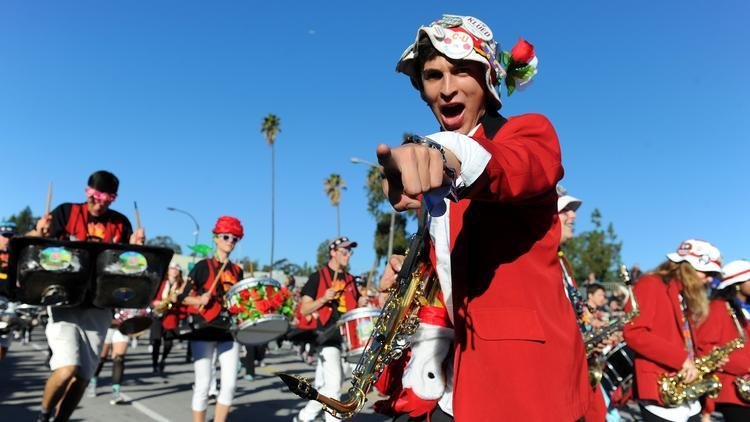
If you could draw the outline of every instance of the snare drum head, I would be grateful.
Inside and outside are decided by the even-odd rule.
[[[41,238],[18,237],[11,239],[7,286],[10,293],[23,303],[44,306],[75,306],[82,303],[89,285],[91,270],[90,262],[92,255],[90,248],[85,242],[71,242],[57,241]]]
[[[341,315],[337,323],[337,324],[341,325],[347,322],[365,317],[373,318],[379,316],[382,310],[378,309],[369,307],[361,307],[345,313]]]
[[[231,329],[237,342],[248,345],[263,344],[275,339],[286,333],[289,327],[289,322],[287,318],[282,315],[266,315],[254,321],[248,321],[235,328]]]
[[[122,322],[118,328],[120,332],[126,335],[130,335],[138,333],[147,329],[151,326],[152,322],[151,318],[144,316],[134,316]]]
[[[98,254],[96,261],[97,274],[95,284],[94,305],[100,307],[114,307],[145,308],[154,297],[164,277],[168,265],[174,252],[168,248],[134,245],[101,244],[104,249]]]

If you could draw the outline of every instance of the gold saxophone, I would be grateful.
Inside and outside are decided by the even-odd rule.
[[[722,383],[714,372],[721,367],[731,352],[744,347],[745,336],[734,311],[727,302],[727,309],[734,322],[739,334],[737,338],[720,347],[716,348],[710,353],[695,359],[694,363],[698,373],[696,380],[690,383],[684,383],[681,373],[669,375],[665,374],[659,377],[658,382],[660,396],[666,407],[677,406],[687,401],[696,400],[705,394],[710,398],[715,398],[722,387]]]
[[[420,307],[430,301],[439,284],[431,266],[423,255],[424,238],[426,224],[420,224],[420,229],[411,239],[401,270],[396,278],[396,283],[389,290],[389,296],[379,316],[374,323],[373,331],[365,349],[352,375],[352,386],[348,391],[346,401],[341,401],[322,395],[305,378],[282,373],[278,375],[293,392],[304,399],[317,401],[323,404],[324,410],[337,418],[344,419],[354,416],[364,405],[367,394],[387,365],[401,357],[410,344],[410,336],[414,334],[419,324],[417,313]],[[426,219],[427,212],[423,210],[422,217]]]
[[[153,308],[154,313],[160,317],[166,312],[172,308],[174,304],[171,300],[172,293],[181,293],[172,290],[176,290],[176,283],[172,284],[171,282],[167,281],[169,283],[169,288],[167,294],[166,299],[162,300],[159,305]]]
[[[739,377],[741,376],[736,377],[734,381],[738,394],[742,400],[746,402],[750,402],[750,375],[746,375]]]
[[[602,366],[606,360],[606,356],[596,356],[595,354],[597,345],[618,331],[622,331],[625,325],[632,321],[640,312],[636,298],[632,288],[631,280],[626,266],[621,264],[619,277],[627,287],[630,301],[631,301],[631,311],[626,314],[623,318],[613,322],[597,330],[584,333],[583,336],[589,367],[589,380],[592,387],[599,383],[604,375]]]

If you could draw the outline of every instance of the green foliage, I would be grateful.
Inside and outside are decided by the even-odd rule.
[[[328,263],[330,257],[329,250],[329,244],[332,240],[323,240],[319,245],[317,249],[316,260],[317,264],[317,268],[322,267]]]
[[[170,236],[161,235],[150,239],[146,243],[146,245],[163,247],[171,249],[177,254],[181,254],[182,252],[180,245],[176,244]]]
[[[261,127],[261,132],[264,136],[268,145],[273,146],[278,133],[281,131],[280,126],[280,118],[274,114],[269,114],[263,119]]]
[[[376,217],[377,223],[375,237],[374,241],[375,245],[376,258],[379,263],[382,258],[386,257],[387,251],[390,226],[391,213],[381,213]],[[396,213],[394,223],[393,254],[404,254],[408,246],[408,242],[406,234],[406,218],[404,214],[400,213]]]
[[[618,266],[621,261],[620,254],[623,242],[619,242],[612,223],[608,224],[605,231],[602,227],[602,215],[598,209],[593,209],[590,219],[595,229],[580,233],[563,244],[562,248],[573,268],[575,279],[581,281],[585,280],[588,274],[592,271],[596,276],[597,280],[607,283],[618,282]]]
[[[5,220],[16,224],[17,232],[19,235],[23,235],[34,228],[39,217],[34,217],[31,210],[29,206],[27,206],[17,214],[12,215]]]

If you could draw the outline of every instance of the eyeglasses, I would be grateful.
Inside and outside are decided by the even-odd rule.
[[[227,242],[231,242],[235,243],[239,242],[240,238],[231,234],[221,234],[216,236]]]
[[[350,256],[353,255],[354,251],[350,249],[344,248],[340,249],[338,249],[339,252],[346,256]]]

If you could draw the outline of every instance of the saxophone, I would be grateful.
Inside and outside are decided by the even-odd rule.
[[[734,322],[739,334],[737,338],[722,346],[714,349],[711,353],[695,359],[694,363],[698,373],[697,379],[689,384],[684,382],[681,374],[661,375],[658,380],[659,395],[666,406],[677,406],[687,401],[697,400],[701,396],[706,395],[710,398],[715,398],[722,387],[722,383],[714,372],[721,367],[731,352],[744,347],[745,336],[734,311],[727,302],[727,309]]]
[[[618,331],[622,331],[625,326],[641,313],[634,293],[632,287],[631,279],[626,266],[623,263],[620,267],[620,278],[627,287],[628,291],[628,295],[631,303],[631,311],[626,314],[623,318],[613,322],[595,331],[591,331],[583,333],[583,338],[585,346],[587,358],[589,365],[589,381],[591,386],[594,387],[599,383],[604,375],[603,369],[603,365],[606,361],[606,356],[598,356],[595,354],[597,345]]]
[[[417,313],[420,307],[428,302],[430,296],[439,284],[434,271],[425,256],[424,246],[427,212],[423,210],[418,232],[411,238],[402,267],[396,278],[396,283],[389,290],[389,296],[384,305],[380,315],[374,323],[373,331],[363,353],[352,374],[352,386],[348,391],[346,401],[341,401],[322,395],[311,385],[310,381],[298,376],[282,373],[278,374],[291,391],[304,399],[321,402],[325,411],[338,418],[345,419],[352,417],[362,409],[366,400],[366,395],[388,365],[401,357],[410,343],[410,336],[416,332],[419,324]]]
[[[750,402],[750,375],[746,375],[744,376],[739,376],[735,378],[734,382],[738,394],[741,399],[746,402]]]
[[[583,334],[587,357],[590,358],[594,354],[596,346],[602,341],[618,331],[622,331],[625,325],[638,316],[640,312],[638,304],[632,288],[632,284],[626,267],[623,263],[620,268],[620,278],[627,287],[629,296],[631,303],[631,311],[626,314],[622,319],[613,322],[604,327],[600,328],[599,330],[587,332]]]

